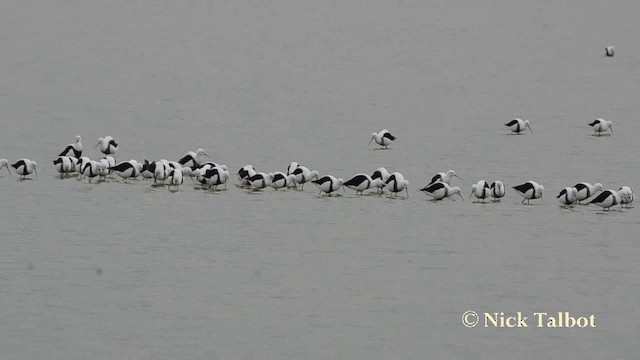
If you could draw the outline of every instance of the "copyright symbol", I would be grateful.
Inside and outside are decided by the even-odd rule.
[[[478,315],[475,311],[470,310],[465,312],[462,316],[462,321],[463,325],[469,328],[473,328],[474,327],[478,324],[479,320],[479,316]]]

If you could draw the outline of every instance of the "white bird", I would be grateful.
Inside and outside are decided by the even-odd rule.
[[[544,190],[543,186],[534,181],[528,181],[524,183],[513,187],[514,190],[524,198],[522,202],[523,204],[526,199],[528,205],[531,199],[542,199],[542,194]]]
[[[402,190],[406,190],[407,198],[409,197],[408,187],[409,183],[400,172],[393,172],[389,177],[386,183],[386,187],[392,194],[392,196],[396,196],[398,192],[401,192]]]
[[[73,172],[75,167],[73,162],[71,161],[72,157],[66,156],[60,156],[55,160],[53,161],[54,167],[59,174],[63,177]]]
[[[448,184],[443,182],[435,182],[437,183],[430,184],[419,190],[430,196],[435,200],[441,200],[447,197],[450,197],[454,195],[459,195],[462,200],[464,200],[461,194],[461,191],[459,187],[452,187]]]
[[[0,169],[4,168],[2,167],[6,168],[9,173],[10,175],[11,173],[9,169],[9,164],[7,159],[0,159]]]
[[[257,174],[253,165],[246,165],[239,169],[239,170],[237,174],[238,179],[241,183],[241,187],[245,187],[248,186],[248,178],[253,176]]]
[[[613,57],[614,55],[614,46],[606,46],[605,51],[605,55],[609,57]]]
[[[591,197],[595,195],[599,192],[603,190],[603,186],[600,182],[593,185],[585,182],[580,182],[573,186],[577,191],[576,197],[578,203]]]
[[[110,172],[109,168],[113,166],[115,166],[115,160],[111,163],[109,159],[114,159],[113,157],[109,156],[107,158],[103,158],[97,161],[100,165],[99,169],[99,174],[100,178],[104,179],[106,176],[110,174]]]
[[[277,190],[282,188],[286,188],[295,186],[295,175],[292,174],[288,175],[282,172],[274,172],[273,175],[273,179],[271,185],[271,187]]]
[[[20,175],[20,179],[26,179],[26,176],[30,174],[35,172],[35,173],[37,177],[37,172],[36,168],[37,164],[36,162],[28,159],[20,159],[15,163],[11,165],[16,171],[17,174]]]
[[[106,136],[103,138],[98,138],[98,141],[95,147],[101,146],[100,147],[99,149],[103,154],[108,155],[115,155],[118,150],[118,145],[115,141],[111,136]]]
[[[80,158],[82,155],[82,149],[81,136],[77,134],[76,138],[76,142],[74,144],[70,144],[57,156],[72,156],[76,158]]]
[[[203,177],[205,181],[209,186],[209,188],[213,187],[214,190],[217,190],[217,186],[224,184],[226,190],[226,185],[229,175],[229,173],[226,167],[219,166],[215,166],[208,169],[204,172]]]
[[[561,203],[566,206],[574,204],[577,200],[577,191],[575,187],[566,187],[565,189],[561,190],[557,197],[560,203]]]
[[[344,182],[344,180],[340,178],[337,178],[331,175],[326,175],[324,176],[312,181],[312,183],[316,184],[320,190],[320,194],[324,193],[329,194],[341,188]]]
[[[378,193],[386,185],[381,178],[372,179],[369,175],[361,173],[357,174],[342,184],[346,187],[356,191],[356,195],[364,193],[362,191],[372,188],[377,188]]]
[[[490,185],[491,191],[491,195],[495,200],[496,201],[500,201],[500,197],[501,198],[505,196],[505,187],[502,181],[498,180],[496,180]]]
[[[385,147],[385,149],[388,149],[388,145],[390,145],[395,139],[396,141],[396,137],[391,134],[387,129],[384,129],[377,133],[372,133],[371,139],[369,143],[370,144],[374,139],[377,144]]]
[[[250,187],[254,189],[255,190],[259,190],[267,187],[270,186],[273,178],[273,174],[268,174],[261,172],[257,172],[256,175],[249,177],[248,180]]]
[[[608,131],[606,130],[610,130],[612,135],[613,133],[612,122],[610,121],[605,120],[601,118],[598,118],[593,121],[594,122],[587,124],[592,127],[595,133],[593,134],[596,136],[601,136],[602,133]]]
[[[171,185],[175,186],[176,191],[178,190],[179,186],[183,184],[183,173],[181,168],[171,168],[169,172],[167,189],[170,189]]]
[[[475,184],[472,185],[472,188],[471,193],[469,198],[473,197],[474,196],[478,199],[478,203],[481,199],[483,201],[482,202],[491,195],[491,189],[488,183],[484,180],[480,180]]]
[[[298,168],[299,164],[298,163],[294,161],[288,166],[287,170],[286,175],[292,175],[294,170],[297,168]]]
[[[303,190],[304,184],[309,181],[316,179],[318,179],[319,174],[316,170],[312,171],[310,171],[307,167],[303,166],[298,166],[292,173],[295,177],[296,184],[302,185],[300,190]]]
[[[200,148],[195,151],[197,152],[190,151],[181,159],[178,162],[184,167],[196,167],[200,166],[203,162],[203,157],[211,157],[206,154],[202,148]]]
[[[390,176],[390,174],[385,167],[380,167],[372,174],[371,179],[373,180],[380,179],[386,184]]]
[[[602,192],[594,198],[587,203],[592,203],[597,205],[601,207],[605,210],[607,210],[615,205],[621,204],[621,197],[617,191],[609,189]]]
[[[91,161],[91,159],[85,156],[78,158],[77,162],[76,163],[76,170],[78,173],[78,180],[82,179],[83,175],[84,177],[83,173],[84,165],[90,161]]]
[[[448,170],[446,173],[440,172],[433,176],[429,184],[429,185],[433,184],[437,182],[443,182],[447,184],[447,185],[451,185],[451,179],[454,177],[459,178],[457,179],[463,180],[458,176],[456,175],[454,170]]]
[[[152,165],[154,175],[153,176],[154,180],[154,184],[157,184],[159,182],[164,185],[164,181],[168,178],[169,169],[170,169],[168,162],[166,160],[162,159],[163,160],[156,161],[153,163],[155,166]]]
[[[621,200],[621,205],[623,208],[625,204],[626,206],[630,208],[632,203],[634,199],[634,195],[632,189],[628,186],[622,186],[618,192],[620,196]]]
[[[120,176],[126,183],[126,179],[131,178],[136,178],[140,173],[143,167],[143,165],[139,163],[134,159],[128,161],[122,162],[114,167],[110,167],[110,170]]]
[[[523,120],[519,118],[516,118],[505,124],[504,125],[510,128],[510,129],[512,133],[519,134],[527,128],[533,133],[528,120]]]

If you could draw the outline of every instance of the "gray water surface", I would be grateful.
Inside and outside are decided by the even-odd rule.
[[[0,157],[13,161],[26,157],[39,162],[39,176],[22,182],[0,170],[0,348],[5,359],[388,359],[638,358],[639,249],[637,209],[604,211],[591,205],[560,209],[554,195],[581,180],[617,189],[624,184],[638,190],[638,109],[640,70],[640,3],[587,1],[427,1],[268,1],[115,1],[103,2],[4,1],[0,13],[0,101],[3,129],[0,133]],[[97,158],[96,138],[111,134],[121,145],[117,160],[177,158],[200,146],[233,172],[249,162],[264,172],[284,171],[291,161],[344,178],[382,166],[403,173],[410,183],[408,199],[355,195],[351,192],[321,198],[311,183],[302,191],[247,192],[231,184],[225,192],[196,190],[188,179],[176,194],[142,181],[96,183],[58,178],[50,161],[78,134],[82,135],[86,155]],[[466,311],[515,313],[558,312],[597,316],[597,328],[576,329],[464,327],[460,316]],[[465,200],[432,202],[417,192],[436,172],[456,169]],[[481,179],[502,179],[510,189],[501,203],[477,204],[468,199],[471,184]],[[531,179],[545,185],[544,201],[526,206],[510,187]],[[390,151],[376,151],[366,147],[372,132],[386,127],[398,137]],[[535,135],[509,136],[503,124],[515,117],[530,119]],[[613,121],[615,135],[597,138],[586,124],[599,116]],[[606,45],[616,45],[616,57],[604,57]]]

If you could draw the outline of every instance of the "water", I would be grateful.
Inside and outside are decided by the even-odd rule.
[[[607,188],[638,187],[637,105],[640,71],[636,3],[576,1],[413,2],[359,1],[312,3],[289,1],[255,2],[24,2],[5,3],[0,18],[3,50],[0,54],[0,106],[3,110],[0,155],[13,161],[26,156],[40,163],[39,178],[21,182],[3,172],[0,255],[0,346],[4,357],[30,359],[263,359],[514,358],[637,358],[639,277],[636,209],[604,213],[595,207],[559,208],[553,195],[578,181],[602,182]],[[283,170],[292,161],[344,178],[382,166],[402,172],[411,183],[408,200],[363,196],[318,197],[310,184],[303,192],[273,191],[251,194],[231,186],[227,191],[207,193],[186,182],[179,193],[150,187],[148,182],[90,184],[57,179],[50,160],[81,133],[86,153],[97,158],[94,140],[112,134],[122,145],[117,159],[175,159],[200,146],[234,171],[248,162],[265,171]],[[473,204],[469,199],[432,203],[417,191],[435,172],[456,169],[465,199],[475,181],[501,179],[509,187],[531,179],[545,185],[545,202],[525,207],[511,188],[500,204]],[[597,315],[596,329],[521,329],[465,328],[459,319],[465,310],[530,314],[539,311]],[[367,151],[370,132],[388,127],[398,138],[391,151]],[[502,124],[515,116],[530,119],[535,135],[509,136]],[[614,136],[595,138],[586,124],[598,116],[614,121]],[[603,57],[605,45],[616,45],[616,57]]]

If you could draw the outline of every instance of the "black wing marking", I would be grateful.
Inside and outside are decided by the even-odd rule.
[[[382,179],[382,175],[380,171],[375,171],[372,176],[371,175],[372,180],[379,179],[377,178]]]
[[[314,183],[318,185],[321,185],[328,181],[331,182],[331,178],[328,176],[323,176],[322,178],[312,181]]]
[[[249,181],[251,182],[260,181],[258,180],[263,180],[264,178],[261,174],[257,174],[253,176],[248,178]]]
[[[274,182],[285,179],[285,178],[284,174],[278,173],[274,175],[273,182]]]
[[[515,125],[519,123],[518,120],[514,119],[504,125],[510,127]]]
[[[364,182],[364,181],[368,180],[366,176],[364,175],[356,175],[343,184],[345,186],[357,186]]]
[[[395,137],[388,132],[386,132],[385,134],[384,132],[383,138],[386,138],[392,141],[396,139],[396,137]]]
[[[601,123],[602,122],[598,119],[595,120],[591,123],[587,124],[593,127],[594,126]]]
[[[62,163],[62,158],[58,157],[60,158],[58,158],[55,160],[53,162],[54,165],[57,165]]]
[[[433,177],[432,178],[430,184],[433,184],[441,180],[442,179],[442,175],[441,174],[437,174]]]
[[[435,182],[437,183],[430,184],[423,188],[421,191],[425,191],[431,193],[432,193],[438,190],[445,188],[445,184],[441,182]]]
[[[113,170],[120,172],[123,172],[129,169],[133,168],[133,164],[132,164],[128,162],[124,162],[108,169]]]
[[[534,190],[534,185],[528,182],[525,183],[520,185],[518,185],[513,187],[515,190],[523,194],[530,190]]]
[[[601,203],[605,201],[609,196],[613,196],[612,195],[611,191],[607,190],[603,192],[602,192],[592,200],[588,203]]]
[[[75,149],[74,149],[73,145],[68,145],[63,152],[60,153],[59,156],[68,156],[69,153],[75,153]]]
[[[108,144],[114,147],[116,147],[119,145],[113,140],[114,139],[110,140]]]
[[[577,191],[582,191],[584,189],[588,189],[587,185],[586,185],[583,183],[579,183],[575,185],[574,188],[576,188]]]
[[[297,175],[302,174],[303,172],[303,170],[302,169],[298,167],[298,168],[295,169],[292,174]]]
[[[187,162],[192,161],[193,161],[195,165],[195,159],[190,155],[185,155],[185,156],[177,162],[184,166]]]
[[[565,195],[566,195],[567,191],[566,193],[566,189],[563,189],[559,194],[557,197],[558,199]]]
[[[396,181],[396,177],[395,175],[391,175],[386,182],[386,184],[388,184],[392,182],[392,181]]]
[[[20,160],[10,166],[14,167],[13,168],[17,170],[18,168],[26,165],[24,160]]]

